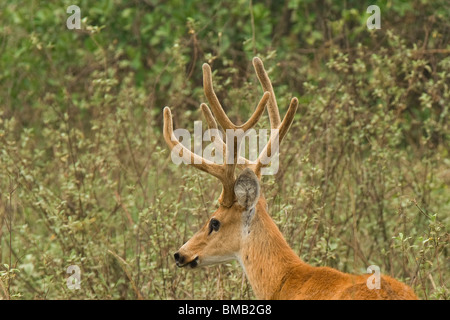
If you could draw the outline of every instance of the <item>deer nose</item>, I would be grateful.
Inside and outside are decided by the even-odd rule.
[[[174,258],[175,260],[177,265],[182,265],[185,259],[185,257],[181,255],[177,252],[174,254]]]

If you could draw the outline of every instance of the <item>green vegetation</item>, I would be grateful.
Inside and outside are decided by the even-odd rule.
[[[201,64],[208,61],[213,67],[216,92],[234,122],[245,121],[263,94],[250,61],[256,55],[262,58],[272,80],[283,116],[292,95],[300,98],[299,112],[281,148],[281,171],[274,177],[264,177],[264,191],[272,217],[300,258],[313,265],[333,267],[349,273],[365,273],[369,265],[379,265],[382,272],[410,284],[422,299],[449,299],[450,145],[449,117],[450,95],[450,14],[447,1],[416,0],[410,1],[305,0],[277,1],[183,1],[67,0],[62,1],[6,0],[0,6],[0,299],[250,299],[255,298],[237,262],[193,271],[176,268],[172,254],[203,224],[216,207],[221,187],[217,180],[188,166],[174,166],[162,137],[162,108],[168,104],[174,113],[174,127],[192,129],[194,121],[202,118],[199,106],[203,101]],[[81,8],[82,30],[66,29],[66,8],[74,3]],[[373,3],[381,7],[381,30],[368,30],[366,8]],[[77,264],[81,269],[81,290],[68,290],[66,283],[68,266]]]

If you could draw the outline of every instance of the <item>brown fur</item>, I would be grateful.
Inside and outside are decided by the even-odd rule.
[[[247,235],[242,233],[243,213],[245,209],[236,203],[232,208],[221,207],[211,216],[221,221],[221,229],[215,234],[209,234],[208,223],[190,240],[178,251],[186,257],[186,262],[192,261],[198,256],[199,266],[203,266],[205,257],[210,256],[230,256],[234,253],[237,253],[250,283],[258,299],[340,299],[344,300],[417,299],[412,289],[406,285],[388,276],[381,276],[381,288],[370,290],[365,283],[370,275],[353,275],[344,273],[328,267],[313,267],[303,262],[292,250],[271,218],[266,211],[266,203],[263,197],[260,197],[256,209],[256,213],[250,224]]]

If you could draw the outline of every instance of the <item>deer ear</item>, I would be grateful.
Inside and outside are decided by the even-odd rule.
[[[260,194],[260,184],[258,179],[255,173],[250,169],[246,168],[239,176],[236,180],[234,187],[234,190],[238,203],[242,206],[247,210],[251,209],[255,206],[258,201]]]

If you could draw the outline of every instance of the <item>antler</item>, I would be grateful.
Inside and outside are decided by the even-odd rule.
[[[240,129],[246,131],[253,127],[259,120],[264,110],[264,108],[270,95],[269,92],[265,92],[256,109],[251,118],[244,124],[240,126],[233,124],[225,113],[215,93],[213,88],[212,81],[211,69],[208,64],[204,63],[203,66],[203,70],[204,92],[219,123],[223,129],[231,129],[235,130]]]
[[[265,91],[254,112],[248,121],[242,125],[236,125],[228,118],[213,89],[211,69],[207,63],[203,64],[203,72],[204,92],[212,108],[212,113],[206,104],[202,103],[200,107],[206,119],[209,129],[219,129],[213,113],[221,127],[225,130],[232,130],[234,134],[232,144],[227,138],[227,144],[218,136],[211,138],[215,145],[215,151],[227,156],[224,164],[216,164],[192,152],[184,147],[175,136],[173,132],[172,117],[169,107],[164,107],[164,137],[171,150],[182,154],[183,159],[197,168],[211,174],[219,179],[223,185],[222,195],[219,199],[220,204],[227,207],[231,207],[235,201],[234,189],[236,165],[242,169],[248,167],[252,169],[259,178],[261,174],[261,168],[268,165],[274,154],[278,151],[278,147],[292,123],[298,104],[297,98],[292,99],[287,113],[281,123],[277,104],[272,86],[261,60],[255,57],[252,62],[262,87]],[[268,143],[257,159],[253,162],[239,155],[240,142],[247,130],[251,129],[259,120],[267,103],[272,131]],[[273,145],[277,146],[272,150]]]
[[[298,99],[294,97],[291,101],[287,112],[281,123],[279,110],[272,84],[265,69],[262,61],[257,57],[253,57],[253,65],[261,85],[264,91],[270,92],[270,98],[267,106],[271,128],[277,130],[272,130],[270,140],[260,155],[254,170],[257,176],[260,176],[261,167],[268,163],[270,158],[278,151],[279,146],[293,121],[298,105]],[[275,139],[278,139],[277,149],[273,150],[272,149]]]
[[[270,92],[271,96],[269,101],[268,108],[269,119],[271,124],[271,129],[275,129],[279,127],[281,121],[278,107],[275,94],[273,88],[272,84],[269,78],[262,62],[258,57],[253,57],[253,65],[256,72],[258,78],[262,86],[264,91]]]

